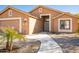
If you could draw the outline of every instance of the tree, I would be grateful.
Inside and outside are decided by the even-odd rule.
[[[25,40],[25,39],[24,35],[17,33],[17,31],[11,28],[2,28],[4,29],[0,29],[4,32],[1,34],[4,38],[5,40],[6,38],[6,48],[9,52],[12,51],[13,47],[13,40],[18,39],[22,40],[21,39]]]

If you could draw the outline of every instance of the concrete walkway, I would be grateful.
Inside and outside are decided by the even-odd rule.
[[[39,34],[27,35],[27,38],[40,40],[41,41],[41,45],[39,50],[38,53],[62,53],[62,49],[61,48],[49,35],[45,33],[41,33]]]

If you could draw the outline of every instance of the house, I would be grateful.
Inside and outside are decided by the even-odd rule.
[[[78,23],[79,17],[76,16],[67,12],[65,12],[49,8],[48,8],[44,6],[38,6],[31,11],[30,12],[26,12],[15,8],[10,6],[7,7],[3,10],[0,12],[0,28],[9,27],[13,28],[19,32],[19,33],[28,34],[36,33],[45,31],[46,32],[51,32],[60,33],[58,32],[63,33],[61,32],[69,33],[76,32],[78,30],[79,24]]]

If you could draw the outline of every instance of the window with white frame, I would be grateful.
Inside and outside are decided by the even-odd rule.
[[[12,16],[12,10],[9,10],[8,12],[8,16]]]
[[[70,30],[70,20],[60,20],[60,29],[65,30]]]

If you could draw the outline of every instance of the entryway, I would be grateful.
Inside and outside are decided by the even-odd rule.
[[[43,17],[44,25],[44,30],[45,32],[49,32],[49,16],[43,16],[42,19]]]
[[[50,14],[42,14],[40,15],[42,20],[43,20],[43,31],[45,32],[49,32],[50,30],[51,23],[49,22],[51,21],[50,18],[51,17]]]

